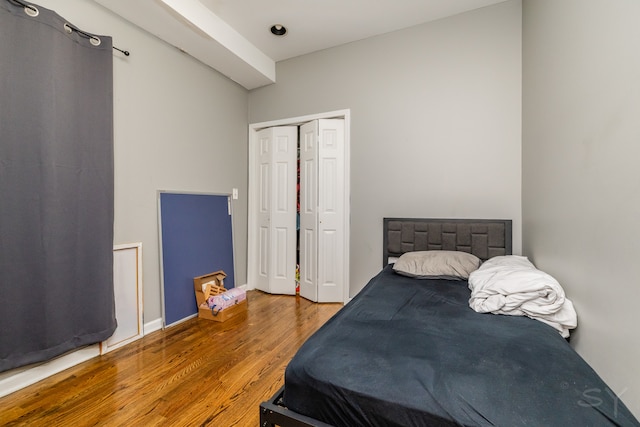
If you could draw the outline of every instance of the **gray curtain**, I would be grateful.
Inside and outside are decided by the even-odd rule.
[[[38,15],[33,17],[14,1],[0,0],[0,371],[49,359],[78,347],[104,340],[112,335],[116,327],[113,282],[113,74],[111,38],[98,35],[101,44],[80,33],[65,30],[66,21],[54,12],[37,5]]]

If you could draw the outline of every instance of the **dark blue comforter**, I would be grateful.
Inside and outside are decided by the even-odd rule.
[[[446,426],[453,425],[476,426],[640,426],[638,422],[609,387],[553,328],[530,318],[476,313],[467,305],[470,294],[467,281],[419,280],[399,276],[388,266],[377,276],[350,302],[304,344],[286,369],[284,403],[289,409],[336,426]]]

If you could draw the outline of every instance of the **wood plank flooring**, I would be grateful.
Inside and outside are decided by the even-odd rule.
[[[259,404],[270,397],[283,383],[285,366],[302,343],[340,308],[343,304],[315,304],[296,296],[275,296],[256,291],[248,291],[249,312],[222,323],[194,318],[165,330],[152,333],[135,342],[102,356],[95,358],[0,399],[0,426],[242,426],[259,426]]]

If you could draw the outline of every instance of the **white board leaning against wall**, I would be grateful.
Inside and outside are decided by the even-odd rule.
[[[144,336],[143,323],[142,272],[142,243],[115,245],[113,255],[114,263],[114,286],[116,317],[118,325],[113,335],[101,344],[100,349],[101,354],[123,346]]]

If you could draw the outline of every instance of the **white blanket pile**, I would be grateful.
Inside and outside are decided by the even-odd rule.
[[[471,290],[470,307],[477,312],[511,315],[523,315],[543,322],[555,328],[565,338],[569,336],[569,330],[577,327],[577,316],[572,303],[565,295],[564,290],[554,278],[546,273],[537,269],[526,257],[511,255],[491,258],[470,274],[468,282]]]

